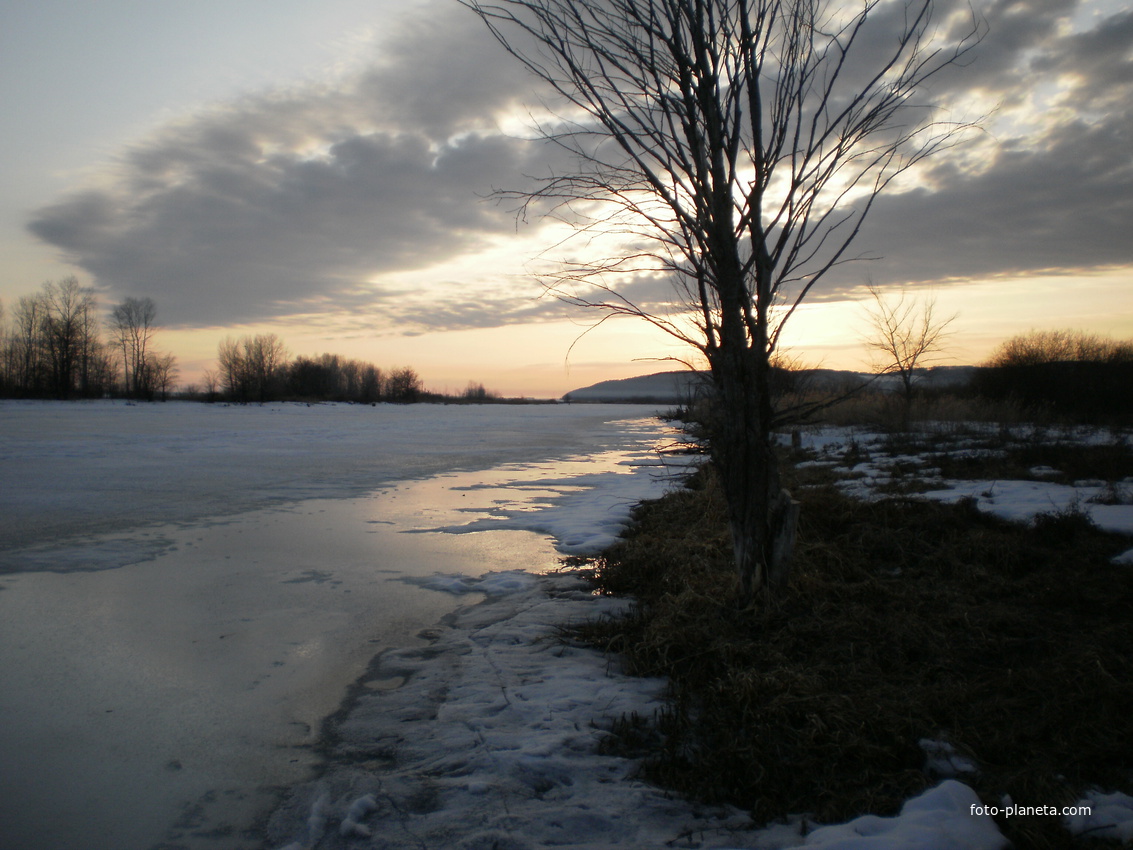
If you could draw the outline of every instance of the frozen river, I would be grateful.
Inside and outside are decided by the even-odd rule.
[[[633,501],[661,493],[667,475],[657,451],[671,437],[649,408],[616,406],[260,406],[0,403],[0,850],[142,850],[161,846],[225,850],[260,847],[253,825],[271,807],[277,790],[307,778],[317,763],[318,727],[381,648],[408,645],[458,603],[453,597],[412,583],[420,576],[553,567],[558,553],[597,547],[617,531]]]

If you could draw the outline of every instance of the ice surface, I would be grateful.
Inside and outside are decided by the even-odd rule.
[[[415,634],[434,624],[459,601],[404,580],[459,572],[469,576],[521,566],[538,572],[556,564],[547,534],[514,530],[455,535],[401,533],[487,517],[502,498],[536,518],[541,502],[592,491],[604,479],[573,480],[653,462],[669,430],[642,407],[573,406],[391,407],[276,405],[252,406],[1,403],[0,408],[0,774],[0,849],[133,850],[160,844],[214,850],[260,847],[260,839],[246,832],[273,799],[274,787],[302,780],[312,768],[320,723],[382,647],[421,645]],[[650,476],[636,476],[642,497],[658,491]]]
[[[662,465],[646,460],[622,463],[614,470],[572,470],[569,462],[556,464],[560,471],[575,474],[561,477],[541,477],[528,484],[515,482],[508,489],[516,498],[497,498],[489,514],[468,522],[424,529],[458,534],[493,530],[516,529],[545,533],[555,538],[557,550],[570,556],[599,552],[613,543],[629,521],[633,507],[644,498],[658,498],[689,466],[688,456],[674,456]],[[539,495],[547,491],[533,506],[531,497]]]
[[[260,847],[263,836],[248,828],[274,784],[293,787],[266,827],[273,847],[582,848],[688,846],[781,850],[796,848],[990,850],[1006,844],[990,818],[971,814],[975,792],[952,778],[907,802],[899,815],[815,828],[802,818],[757,831],[734,809],[697,807],[637,780],[633,762],[597,753],[597,744],[613,718],[656,710],[664,683],[621,676],[613,659],[557,640],[556,624],[613,610],[619,602],[592,596],[569,577],[530,574],[554,562],[546,534],[567,552],[600,546],[616,533],[635,500],[660,493],[672,461],[655,451],[666,430],[642,409],[577,406],[410,408],[331,406],[75,405],[0,403],[0,478],[20,484],[0,490],[0,598],[0,847],[117,850],[167,845],[214,850]],[[350,699],[333,718],[329,763],[318,781],[306,781],[317,725],[353,681]],[[1023,512],[1023,502],[1057,505],[1061,492],[1001,488],[980,507]],[[869,439],[843,431],[804,436],[834,457]],[[859,460],[863,494],[888,478],[885,464]],[[1091,513],[1129,506],[1091,503],[1093,484],[1070,488]],[[1098,811],[1123,812],[1128,798],[1098,796]],[[941,482],[941,498],[960,498],[961,484]],[[442,620],[455,603],[479,600]],[[1125,528],[1122,511],[1106,520]]]
[[[637,405],[414,405],[282,404],[229,406],[186,403],[128,405],[120,402],[0,402],[0,558],[0,571],[21,567],[3,560],[5,551],[66,536],[117,532],[157,523],[184,522],[304,499],[363,495],[386,483],[464,470],[483,470],[517,461],[528,463],[597,455],[647,443],[649,449],[669,430],[652,418],[655,408]]]

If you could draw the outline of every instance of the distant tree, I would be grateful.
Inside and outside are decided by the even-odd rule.
[[[247,400],[248,389],[243,356],[240,343],[230,337],[225,337],[218,345],[218,364],[222,378],[225,392],[231,398],[235,400]]]
[[[1033,330],[1011,338],[1003,343],[993,352],[986,365],[990,367],[1016,367],[1065,362],[1133,362],[1133,341],[1118,341],[1095,334],[1071,330]]]
[[[154,388],[145,380],[153,374],[146,368],[149,358],[149,345],[154,332],[157,312],[155,303],[149,298],[129,298],[112,308],[110,328],[113,342],[119,349],[122,361],[124,389],[127,396],[141,398],[151,395]]]
[[[91,361],[97,351],[97,322],[94,318],[95,304],[93,292],[81,286],[74,276],[58,282],[46,282],[43,288],[43,302],[45,313],[43,320],[43,338],[46,348],[52,391],[57,398],[69,398],[77,391],[89,392],[86,382],[90,374]]]
[[[483,383],[470,381],[463,392],[460,397],[468,401],[483,402],[498,397],[498,394],[492,392],[486,389]]]
[[[7,350],[8,352],[8,335],[4,304],[0,299],[0,396],[6,396],[9,390],[8,386],[9,380]]]
[[[341,387],[342,399],[352,401],[360,400],[361,394],[363,364],[359,361],[351,359],[344,359],[340,365]]]
[[[46,311],[46,304],[42,293],[30,296],[20,296],[14,314],[14,326],[8,344],[6,357],[11,384],[18,395],[33,396],[40,394],[46,384],[44,352],[46,348],[44,336]]]
[[[423,389],[420,379],[415,370],[409,367],[405,367],[392,370],[388,377],[386,387],[386,396],[389,401],[401,403],[411,403],[417,401]]]
[[[903,288],[895,299],[886,297],[879,289],[871,284],[868,289],[873,302],[867,309],[868,328],[865,344],[878,355],[874,369],[880,374],[897,374],[900,378],[906,405],[910,405],[913,399],[917,378],[916,370],[934,359],[941,352],[951,324],[957,317],[956,313],[943,319],[936,314],[936,303],[933,297],[918,303],[910,298]]]
[[[369,404],[380,402],[383,398],[384,376],[381,369],[371,364],[367,364],[362,371],[362,377],[360,401]]]
[[[327,355],[317,358],[298,356],[289,366],[287,379],[288,391],[293,397],[301,399],[330,399],[338,392],[338,380],[335,359],[330,359]]]
[[[235,400],[263,402],[280,397],[286,381],[287,351],[283,341],[274,333],[243,337],[237,341],[227,336],[218,346],[218,361],[229,396]]]
[[[206,401],[212,402],[216,400],[221,382],[216,372],[212,370],[205,370],[202,377],[202,384]]]
[[[166,400],[173,389],[179,372],[174,355],[170,353],[160,354],[150,353],[147,358],[146,371],[152,390],[160,395],[162,401]]]
[[[262,402],[279,394],[287,358],[287,351],[281,339],[276,334],[260,334],[245,340],[245,364],[250,373],[255,396]]]
[[[1070,330],[1033,331],[1011,338],[999,346],[976,376],[976,389],[985,397],[1015,401],[1033,413],[1049,412],[1094,422],[1114,417],[1127,417],[1133,413],[1133,340],[1118,341],[1094,334]]]

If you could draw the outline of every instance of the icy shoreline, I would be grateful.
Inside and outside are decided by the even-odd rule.
[[[321,778],[292,789],[267,824],[271,848],[295,850],[359,847],[528,850],[566,846],[588,850],[619,847],[671,847],[840,850],[992,850],[1009,844],[972,788],[951,777],[906,802],[896,817],[861,816],[845,824],[819,826],[802,815],[769,827],[756,828],[742,811],[727,807],[705,807],[679,798],[636,779],[636,762],[599,753],[599,742],[616,718],[636,713],[648,717],[662,705],[665,682],[622,676],[614,658],[560,641],[558,625],[612,614],[627,602],[594,596],[576,576],[502,572],[476,578],[439,575],[418,584],[454,593],[482,593],[487,599],[444,618],[427,648],[392,650],[378,657],[328,726],[327,765]],[[1066,830],[1133,841],[1133,798],[1097,792],[1081,801],[1092,813],[1061,817]],[[578,530],[602,512],[572,510],[560,499],[543,530],[564,541],[564,529]],[[1040,503],[1022,498],[1004,482],[998,482],[999,509],[1024,520],[1053,500],[1048,486]],[[507,511],[465,526],[431,529],[451,532],[530,527],[531,514]],[[581,501],[593,503],[597,488]]]
[[[429,647],[383,652],[356,685],[345,709],[329,723],[328,765],[320,779],[296,788],[272,818],[267,832],[273,844],[294,848],[355,846],[370,832],[372,847],[423,847],[644,846],[669,841],[698,826],[684,804],[666,799],[663,792],[632,779],[632,761],[596,755],[602,720],[657,704],[664,682],[628,678],[607,670],[608,660],[593,651],[563,644],[557,639],[555,623],[613,612],[625,603],[593,596],[578,578],[509,572],[488,575],[479,580],[439,576],[428,583],[437,589],[485,593],[485,602],[459,609],[436,629]],[[632,810],[645,817],[625,819]],[[738,827],[745,819],[733,812]]]
[[[137,405],[0,402],[0,479],[19,483],[0,492],[0,761],[0,850],[138,850],[162,845],[207,850],[245,850],[263,846],[262,820],[276,803],[278,790],[308,777],[318,727],[381,647],[404,646],[463,601],[400,580],[448,572],[554,568],[545,534],[517,530],[534,523],[595,541],[616,530],[594,523],[588,493],[603,497],[601,512],[610,517],[662,487],[655,465],[668,430],[640,406],[432,407]],[[418,534],[438,526],[453,533]]]
[[[497,848],[515,850],[566,846],[588,850],[617,847],[786,848],[933,848],[937,850],[990,850],[1007,844],[990,817],[970,813],[979,800],[969,787],[950,779],[908,802],[897,818],[861,817],[847,824],[817,828],[803,818],[757,830],[745,814],[733,808],[697,806],[635,778],[635,761],[597,753],[610,722],[625,714],[652,712],[660,703],[664,681],[626,677],[615,669],[616,662],[596,651],[566,644],[558,638],[557,624],[614,613],[626,602],[592,595],[581,580],[570,575],[539,576],[513,571],[481,577],[437,576],[424,582],[438,590],[485,594],[485,600],[446,617],[425,648],[390,650],[377,657],[325,730],[327,762],[319,778],[291,789],[266,826],[269,847],[293,850],[316,848]]]

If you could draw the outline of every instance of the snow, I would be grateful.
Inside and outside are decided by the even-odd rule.
[[[316,764],[319,726],[382,647],[421,645],[419,634],[463,601],[518,589],[516,575],[479,584],[474,597],[435,592],[416,583],[443,585],[433,574],[476,576],[489,571],[552,569],[558,561],[547,534],[513,529],[454,534],[405,533],[477,521],[503,505],[545,526],[585,530],[585,522],[560,508],[557,523],[538,522],[539,511],[569,495],[583,511],[594,485],[622,487],[620,499],[640,499],[665,490],[662,447],[673,438],[650,407],[587,405],[369,407],[345,405],[148,405],[0,402],[0,699],[0,847],[64,850],[136,850],[178,845],[193,850],[248,850],[247,828],[272,805],[276,789],[304,780]]]
[[[918,467],[917,479],[928,483],[933,488],[917,495],[923,498],[949,502],[968,500],[981,511],[1012,521],[1031,522],[1038,515],[1079,511],[1088,516],[1102,530],[1133,536],[1133,478],[1119,481],[1079,480],[1069,485],[1041,480],[1003,480],[995,479],[947,480],[940,477],[939,471],[927,468],[927,458],[913,454],[892,454],[887,448],[888,435],[851,428],[813,428],[800,434],[803,447],[815,453],[816,457],[799,466],[821,466],[839,471],[848,476],[841,486],[845,491],[862,498],[884,497],[880,489],[896,480],[896,468],[900,465]],[[1002,454],[998,450],[967,444],[946,431],[938,442],[927,440],[931,453],[947,452],[955,456],[980,457]],[[1055,439],[1102,445],[1115,439],[1114,433],[1096,429],[1073,429],[1052,435]],[[1039,478],[1060,475],[1059,470],[1044,465],[1032,467],[1028,473]],[[1044,435],[1032,428],[1022,428],[1014,437],[1019,440],[1039,441]]]
[[[600,551],[613,543],[629,521],[633,507],[644,498],[657,498],[688,468],[689,457],[676,455],[660,465],[647,457],[620,462],[617,470],[578,473],[562,478],[546,477],[528,483],[518,482],[511,486],[520,498],[514,499],[497,498],[490,515],[465,523],[420,529],[458,534],[495,530],[525,530],[548,534],[554,538],[557,550],[568,555],[583,555]],[[544,496],[533,511],[531,497]]]
[[[428,647],[387,651],[368,669],[352,705],[335,727],[328,768],[318,780],[294,788],[267,827],[278,848],[509,848],[513,850],[567,846],[584,850],[621,847],[672,847],[846,850],[995,850],[1007,844],[989,816],[972,812],[980,802],[970,787],[950,778],[906,803],[897,817],[866,816],[816,829],[802,817],[767,828],[756,828],[735,808],[697,806],[637,779],[635,762],[597,752],[610,723],[621,716],[653,712],[661,702],[665,681],[623,676],[609,657],[561,641],[555,624],[616,613],[626,603],[594,595],[575,577],[508,572],[480,577],[437,576],[427,581],[440,590],[487,594],[489,602],[460,609]]]
[[[1133,797],[1119,792],[1107,794],[1099,791],[1090,791],[1077,805],[1088,808],[1090,814],[1076,814],[1063,817],[1066,828],[1074,835],[1117,840],[1126,845],[1133,844]]]
[[[651,448],[670,430],[651,418],[657,408],[643,405],[382,405],[318,404],[216,405],[185,403],[130,405],[114,402],[28,402],[0,400],[0,476],[19,487],[0,487],[0,542],[5,550],[75,535],[119,531],[159,522],[183,522],[308,499],[362,496],[385,484],[457,471],[484,470],[520,461],[524,464],[600,455],[642,442],[641,459],[655,458]],[[108,552],[106,565],[123,564],[122,557]]]
[[[1039,514],[1056,514],[1078,510],[1087,515],[1102,530],[1133,536],[1133,504],[1110,505],[1096,503],[1096,499],[1105,495],[1106,485],[1080,482],[1072,486],[1048,482],[1026,481],[977,480],[973,481],[946,481],[944,488],[923,493],[923,497],[948,502],[971,499],[979,510],[1011,521],[1030,522]]]
[[[980,807],[980,800],[969,787],[955,780],[947,780],[905,803],[899,815],[893,818],[862,816],[845,825],[824,827],[814,830],[799,847],[817,850],[946,850],[1006,847],[1007,843],[989,815],[972,815],[973,807]]]
[[[683,461],[656,450],[666,431],[641,408],[578,406],[411,408],[283,405],[236,409],[198,405],[56,405],[0,403],[0,476],[20,486],[0,490],[0,642],[6,698],[36,690],[52,703],[12,717],[76,707],[79,713],[50,728],[85,728],[111,743],[109,759],[122,760],[132,726],[162,744],[155,770],[74,751],[38,779],[100,789],[105,817],[140,821],[159,808],[146,786],[193,779],[199,757],[245,761],[255,783],[290,787],[264,827],[271,848],[510,848],[702,847],[741,850],[997,850],[1007,843],[963,779],[974,767],[944,741],[922,741],[928,773],[942,780],[889,817],[865,816],[818,827],[804,815],[757,829],[740,810],[695,805],[641,781],[634,761],[600,753],[598,745],[616,718],[651,714],[661,705],[665,682],[622,675],[614,658],[561,641],[558,624],[617,612],[626,603],[590,594],[576,578],[526,569],[551,562],[547,534],[561,552],[593,551],[615,537],[636,500],[661,494]],[[282,781],[265,769],[270,748],[283,760],[311,750],[271,729],[259,751],[226,725],[238,710],[265,729],[298,685],[286,675],[304,660],[316,669],[335,667],[339,678],[307,682],[299,690],[334,700],[354,681],[332,724],[318,778]],[[1100,482],[948,482],[938,478],[934,499],[974,498],[980,508],[1018,519],[1076,504],[1101,523],[1133,533],[1129,504],[1116,504]],[[879,434],[830,429],[803,435],[821,462],[861,475],[846,486],[871,499],[899,462],[924,465],[916,455],[886,456]],[[142,842],[108,840],[62,787],[45,786],[43,810],[64,813],[84,841],[52,840],[46,821],[37,827],[40,846],[129,849],[160,844],[161,833]],[[1128,796],[1098,792],[1088,796],[1094,813],[1065,819],[1068,830],[1132,840],[1133,806]],[[194,814],[169,846],[243,849],[239,832]],[[395,586],[428,596],[445,615],[415,639]],[[56,682],[22,653],[48,651],[37,630],[48,626],[62,658],[78,655]],[[232,675],[227,690],[196,704],[225,664],[244,654],[254,667]],[[215,775],[198,801],[186,797],[186,814],[207,800],[250,795],[249,787],[224,786]],[[295,642],[250,651],[269,619]],[[6,786],[0,813],[17,815],[16,786]],[[151,685],[170,700],[152,709],[144,701]],[[403,638],[367,644],[384,627]],[[171,594],[173,588],[199,600],[191,610]],[[112,640],[117,656],[99,654],[102,640]],[[77,690],[84,676],[96,683],[91,695]],[[192,719],[177,713],[180,702],[195,706]],[[41,753],[20,755],[29,772]],[[349,644],[350,665],[332,658]]]

